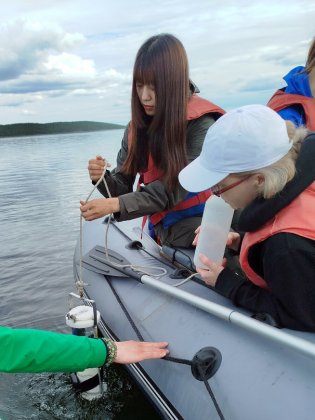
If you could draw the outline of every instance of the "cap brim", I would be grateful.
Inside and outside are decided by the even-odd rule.
[[[206,190],[215,185],[230,174],[221,173],[217,172],[211,171],[207,169],[202,165],[200,161],[200,157],[197,158],[184,168],[183,168],[179,174],[179,181],[183,188],[190,192],[197,192]]]

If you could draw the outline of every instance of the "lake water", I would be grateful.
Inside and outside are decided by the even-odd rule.
[[[1,288],[0,325],[14,327],[36,328],[67,333],[71,333],[65,325],[65,315],[68,310],[67,302],[68,292],[75,291],[72,268],[74,248],[78,238],[80,217],[79,200],[87,197],[92,188],[87,169],[87,160],[99,153],[114,165],[124,130],[12,138],[0,138],[0,232],[1,236],[0,251],[0,284]],[[0,374],[0,420],[33,419],[158,419],[157,415],[121,367],[116,365],[108,370],[108,393],[100,400],[91,404],[74,395],[68,374]]]

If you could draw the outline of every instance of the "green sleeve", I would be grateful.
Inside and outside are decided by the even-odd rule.
[[[13,329],[5,327],[0,327],[0,371],[5,372],[72,372],[81,371],[87,368],[99,367],[106,361],[106,348],[102,340],[85,337],[71,335],[31,329]]]

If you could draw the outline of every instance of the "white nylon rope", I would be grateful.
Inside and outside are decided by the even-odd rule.
[[[192,278],[198,275],[199,273],[196,272],[196,273],[191,274],[190,276],[181,281],[177,283],[172,285],[173,287],[177,287],[182,285],[189,281]]]
[[[105,252],[106,260],[110,262],[112,266],[113,265],[120,268],[130,268],[135,271],[139,272],[152,277],[159,278],[166,274],[167,274],[167,270],[161,267],[153,266],[145,266],[129,264],[121,264],[111,261],[108,251],[108,232],[112,214],[111,212],[107,220],[107,224],[105,234]],[[85,282],[84,284],[82,275],[83,245],[83,217],[80,213],[80,260],[79,279],[76,283],[80,296],[83,297]],[[105,177],[106,171],[110,164],[104,159],[105,164],[103,172],[100,178],[94,186],[90,193],[85,201],[87,203],[90,198],[97,187],[103,181],[105,187],[109,198],[112,197],[107,184]],[[154,270],[160,272],[159,274],[150,273],[147,269]]]
[[[200,273],[194,272],[196,273],[193,273],[188,277],[177,283],[172,285],[173,287],[177,287],[182,285],[189,281],[192,278],[198,275]],[[161,250],[163,248],[158,244],[154,241],[154,240],[147,232],[143,231],[142,234],[143,236],[147,236],[151,242],[152,240],[156,246]],[[135,233],[136,232],[140,231],[141,233],[141,228],[136,227],[133,229]]]

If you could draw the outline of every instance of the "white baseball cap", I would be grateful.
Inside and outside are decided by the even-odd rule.
[[[290,149],[292,144],[288,136],[285,122],[277,113],[267,106],[257,104],[240,107],[229,111],[217,120],[209,129],[206,135],[200,156],[193,161],[179,173],[179,180],[181,184],[187,191],[196,192],[205,190],[215,185],[230,174],[244,172],[263,168],[272,164],[281,159]]]

